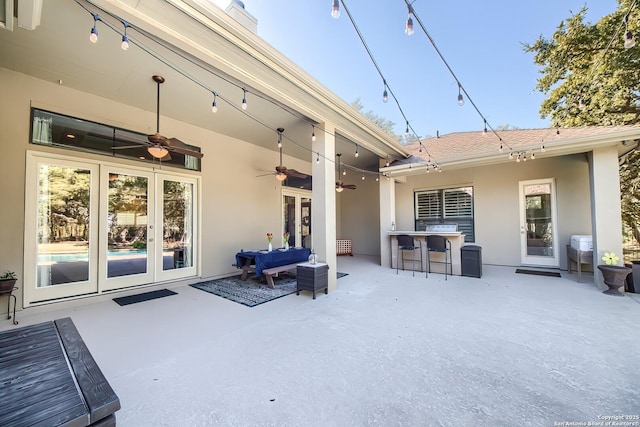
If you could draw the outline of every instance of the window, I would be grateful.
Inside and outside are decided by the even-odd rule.
[[[416,231],[421,231],[425,230],[427,225],[436,224],[457,224],[458,230],[465,234],[465,242],[475,242],[474,225],[473,192],[473,187],[458,187],[458,188],[418,191],[414,192],[415,202],[415,227]]]
[[[147,151],[147,135],[117,128],[97,123],[32,108],[31,144],[49,145],[68,149],[101,153],[109,156],[133,159],[145,162],[158,162]],[[171,151],[170,159],[161,161],[165,164],[184,169],[201,171],[200,159]],[[200,151],[199,147],[188,145],[190,149]]]

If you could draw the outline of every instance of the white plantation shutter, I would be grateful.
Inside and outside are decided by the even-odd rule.
[[[440,191],[436,190],[426,191],[416,193],[416,219],[437,219],[441,217],[441,198]]]
[[[444,218],[449,218],[453,217],[458,218],[469,218],[473,216],[473,210],[471,193],[470,188],[461,188],[457,189],[450,189],[444,190]]]
[[[475,242],[474,224],[473,187],[459,187],[446,189],[419,191],[414,193],[415,199],[415,230],[424,230],[427,225],[432,224],[457,224],[458,230],[464,233],[466,242]]]

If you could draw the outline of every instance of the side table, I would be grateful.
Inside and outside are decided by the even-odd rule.
[[[572,272],[572,260],[576,264],[578,276],[577,277],[577,281],[580,282],[582,269],[582,264],[593,264],[593,251],[582,251],[567,245],[567,255],[568,273],[571,274]]]
[[[312,264],[307,262],[298,264],[297,269],[297,290],[296,295],[299,295],[300,290],[305,290],[312,291],[313,295],[313,299],[316,299],[316,291],[325,290],[326,295],[328,292],[328,271],[329,267],[327,263],[320,263]]]

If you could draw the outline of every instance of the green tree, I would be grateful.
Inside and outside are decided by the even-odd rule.
[[[364,111],[364,107],[359,97],[350,104],[366,117],[373,123],[385,132],[394,138],[400,143],[405,142],[410,142],[420,138],[420,137],[417,138],[413,135],[409,135],[408,141],[404,141],[404,137],[397,134],[392,130],[396,124],[392,121],[384,118],[374,113],[372,110]]]
[[[640,123],[640,44],[627,50],[622,42],[625,32],[625,16],[627,16],[628,28],[635,36],[640,35],[640,9],[634,0],[618,0],[617,10],[593,24],[585,22],[586,7],[559,24],[551,39],[541,36],[532,44],[524,44],[524,51],[535,54],[534,61],[540,68],[540,75],[535,88],[547,96],[541,105],[540,112],[542,117],[550,117],[554,126],[624,125]],[[622,205],[622,220],[631,230],[636,240],[640,243],[640,175],[638,171],[640,156],[637,150],[629,153],[620,166]]]

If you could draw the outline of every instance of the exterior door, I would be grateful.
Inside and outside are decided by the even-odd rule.
[[[25,225],[25,261],[24,282],[25,304],[72,296],[95,293],[98,288],[97,265],[91,261],[96,258],[98,253],[98,195],[99,169],[97,165],[62,159],[46,159],[28,155],[27,168]]]
[[[60,156],[30,152],[27,157],[26,207],[25,214],[24,306],[52,300],[138,286],[197,275],[198,228],[197,205],[199,182],[197,178],[101,163],[97,161],[78,160]]]
[[[302,190],[289,190],[283,190],[283,209],[282,213],[283,229],[283,233],[290,232],[289,245],[295,247],[303,247],[312,248],[311,239],[311,192]],[[278,246],[282,243],[276,240]]]
[[[559,253],[558,249],[555,179],[542,179],[531,181],[524,181],[520,182],[521,256],[523,265],[554,267],[559,267]]]
[[[154,272],[154,257],[155,249],[153,237],[154,221],[154,175],[149,172],[110,167],[103,167],[102,176],[101,206],[102,210],[101,249],[99,258],[100,270],[100,290],[110,290],[144,284],[153,282]]]

